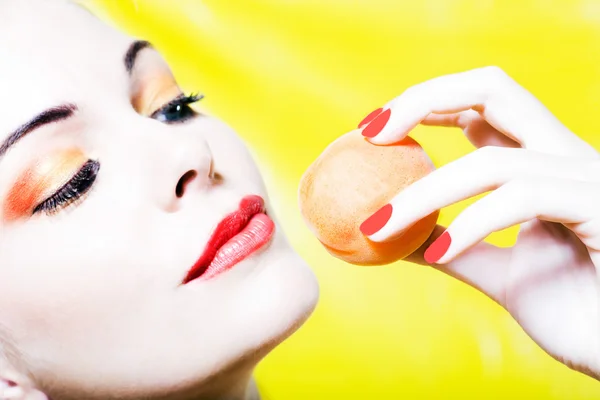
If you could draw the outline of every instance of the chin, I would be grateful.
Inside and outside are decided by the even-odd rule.
[[[243,298],[250,299],[244,310],[244,316],[241,325],[246,327],[246,340],[251,343],[250,350],[258,356],[262,357],[290,336],[302,326],[314,311],[319,299],[319,286],[315,275],[310,267],[291,246],[278,225],[277,233],[261,258],[261,265],[248,278],[252,279],[252,284],[245,286]]]
[[[264,280],[265,287],[271,288],[272,303],[265,311],[265,317],[274,334],[271,340],[273,345],[277,345],[287,338],[302,326],[314,311],[319,299],[319,288],[317,280],[312,270],[287,242],[284,238],[286,246],[279,254],[277,266],[269,271],[265,271]]]
[[[262,256],[260,265],[249,274],[240,268],[239,272],[249,284],[238,287],[237,294],[246,299],[246,304],[236,318],[235,326],[243,336],[237,335],[231,346],[237,348],[227,366],[217,376],[236,376],[241,371],[252,371],[257,364],[274,349],[297,331],[309,318],[317,305],[319,297],[319,288],[317,280],[312,270],[290,245],[280,230]],[[231,279],[236,279],[235,274],[230,274]],[[236,343],[242,342],[243,346],[239,347]]]

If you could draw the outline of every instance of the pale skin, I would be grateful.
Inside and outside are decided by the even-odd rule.
[[[303,323],[315,307],[319,290],[311,270],[289,245],[280,228],[270,245],[217,279],[180,286],[181,280],[198,256],[214,225],[236,207],[241,196],[251,193],[264,197],[271,217],[275,220],[261,176],[244,143],[227,125],[207,115],[160,111],[182,93],[162,56],[149,46],[139,51],[130,72],[123,61],[135,40],[111,29],[76,6],[57,0],[3,1],[0,6],[0,39],[0,142],[43,112],[61,106],[68,116],[37,128],[15,143],[0,160],[0,399],[56,400],[83,399],[247,400],[259,397],[250,377],[256,364]],[[419,122],[462,127],[476,145],[524,146],[528,149],[484,149],[440,169],[394,198],[394,205],[404,210],[371,239],[383,241],[429,212],[491,187],[511,206],[491,220],[474,214],[499,207],[490,199],[468,210],[448,228],[453,240],[448,252],[435,266],[480,289],[506,307],[538,343],[557,358],[587,373],[598,374],[596,273],[598,241],[592,203],[598,204],[597,182],[587,168],[598,170],[596,151],[568,131],[536,101],[497,69],[487,69],[441,78],[411,88],[389,105],[396,111],[374,144],[399,139]],[[101,166],[92,189],[75,202],[46,213],[33,211],[75,174],[86,160],[97,160]],[[557,223],[529,222],[513,249],[501,249],[479,242],[491,231],[536,217]],[[536,195],[557,189],[566,196],[539,196],[521,206],[513,198],[524,193]],[[410,259],[422,263],[422,249]],[[166,116],[178,119],[178,123],[165,123]],[[513,177],[532,179],[525,185]],[[549,315],[539,312],[550,307],[553,312]],[[473,170],[488,171],[474,177]]]

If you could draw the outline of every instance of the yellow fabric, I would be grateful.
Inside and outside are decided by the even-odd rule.
[[[296,191],[301,174],[329,142],[355,127],[366,114],[401,93],[406,87],[432,77],[487,65],[499,65],[542,100],[568,126],[600,150],[600,68],[600,2],[589,0],[305,0],[81,0],[96,14],[130,34],[150,40],[167,57],[184,89],[206,94],[202,109],[229,122],[248,143],[263,171],[275,209],[294,247],[311,265],[322,284],[321,302],[308,324],[258,366],[256,377],[265,400],[348,399],[587,399],[600,397],[600,384],[558,363],[538,348],[499,306],[474,290],[435,271],[400,262],[390,266],[369,268],[350,266],[330,257],[302,223],[298,210]],[[419,127],[414,133],[438,167],[473,150],[458,129]],[[515,227],[488,237],[491,243],[508,246],[515,240]],[[471,200],[443,210],[440,222],[446,226]]]

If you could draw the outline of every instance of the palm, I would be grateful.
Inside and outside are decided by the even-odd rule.
[[[600,319],[597,309],[600,293],[597,284],[596,270],[586,247],[574,233],[561,224],[547,222],[536,219],[522,225],[516,242],[511,248],[499,248],[482,242],[448,264],[435,266],[440,270],[477,288],[502,305],[523,328],[530,337],[552,356],[573,368],[591,375],[596,375],[598,355],[596,350],[600,345]],[[439,225],[431,237],[419,250],[407,257],[406,261],[426,265],[423,254],[432,241],[446,229]]]
[[[535,220],[522,225],[516,244],[510,249],[510,260],[507,271],[503,305],[531,337],[550,354],[573,368],[589,372],[590,367],[597,372],[595,365],[599,359],[597,351],[600,337],[598,307],[599,294],[595,268],[586,247],[574,233],[560,224]]]

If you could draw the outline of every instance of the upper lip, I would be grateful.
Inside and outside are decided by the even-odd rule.
[[[240,202],[237,210],[227,215],[221,220],[213,231],[202,253],[199,258],[188,272],[182,283],[184,284],[201,276],[208,268],[215,256],[218,250],[233,237],[242,231],[254,215],[260,213],[266,213],[265,205],[263,198],[257,195],[251,195],[243,198]]]

